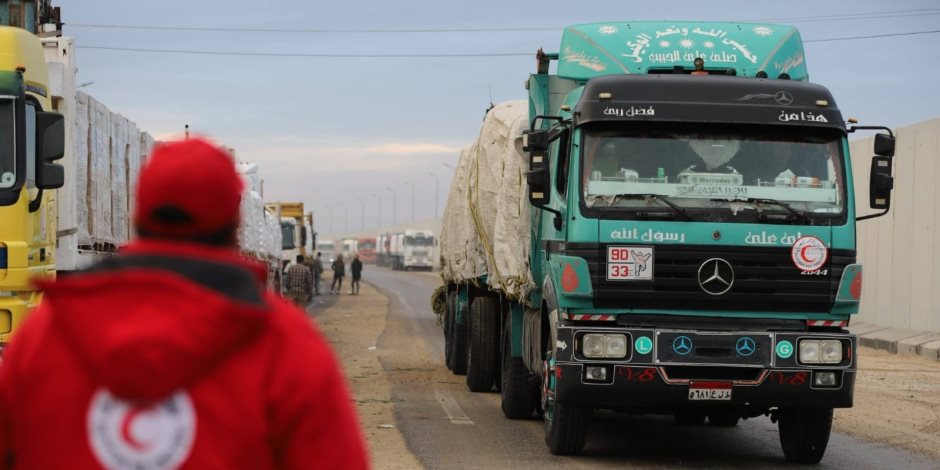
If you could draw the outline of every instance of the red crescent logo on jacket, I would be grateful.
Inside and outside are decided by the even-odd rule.
[[[89,442],[94,455],[101,465],[108,469],[119,469],[132,468],[152,470],[168,470],[178,468],[188,457],[195,439],[196,421],[193,404],[188,394],[182,391],[176,393],[161,402],[150,405],[141,405],[120,400],[102,387],[92,396],[87,418]]]

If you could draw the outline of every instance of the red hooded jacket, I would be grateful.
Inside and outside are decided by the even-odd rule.
[[[139,242],[84,273],[45,286],[44,301],[19,330],[0,364],[0,469],[73,469],[128,468],[167,469],[367,468],[369,462],[350,398],[336,360],[324,340],[301,311],[262,289],[264,272],[232,251],[175,243]]]

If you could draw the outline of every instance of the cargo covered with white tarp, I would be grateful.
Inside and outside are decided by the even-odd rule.
[[[441,244],[443,262],[442,273],[445,281],[458,283],[475,282],[484,276],[488,285],[493,289],[502,292],[512,299],[524,300],[534,285],[529,268],[530,234],[530,212],[527,199],[525,177],[528,164],[522,149],[522,137],[528,121],[528,104],[524,100],[500,103],[487,112],[477,141],[462,151],[445,208]]]

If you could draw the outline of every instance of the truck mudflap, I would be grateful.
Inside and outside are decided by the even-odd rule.
[[[776,332],[723,332],[566,326],[559,327],[556,345],[555,394],[558,399],[600,408],[670,411],[689,407],[706,408],[736,407],[748,409],[753,415],[762,414],[774,407],[846,408],[852,406],[856,371],[856,337],[846,333]],[[832,350],[835,344],[841,348],[839,362],[807,364],[801,360],[799,348],[802,342],[812,343],[805,347],[812,348],[827,344],[829,353],[837,354]],[[612,348],[623,358],[597,357],[599,335],[611,338],[617,345]],[[594,335],[587,341],[594,350],[585,355],[585,335]],[[625,337],[626,351],[620,353],[621,335]]]

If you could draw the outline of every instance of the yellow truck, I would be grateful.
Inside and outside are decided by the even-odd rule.
[[[313,225],[313,218],[312,213],[305,213],[303,202],[273,202],[266,205],[268,209],[276,213],[281,223],[282,243],[282,270],[290,263],[296,260],[297,255],[309,256],[313,254],[313,248],[316,244],[315,235],[312,229]]]
[[[62,187],[65,179],[64,168],[54,162],[64,156],[65,132],[63,115],[49,111],[53,108],[49,90],[49,79],[42,45],[39,39],[27,30],[10,27],[0,27],[0,353],[27,312],[39,302],[40,294],[30,287],[30,280],[45,276],[54,276],[56,265],[57,214],[55,189]]]

